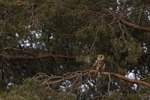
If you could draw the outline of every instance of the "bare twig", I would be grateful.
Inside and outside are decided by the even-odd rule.
[[[111,79],[111,75],[109,73],[109,77],[108,88],[108,95],[110,93],[110,89]]]

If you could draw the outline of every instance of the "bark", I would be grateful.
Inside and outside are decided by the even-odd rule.
[[[118,21],[125,25],[129,27],[130,27],[143,31],[150,32],[150,27],[146,27],[140,26],[135,24],[122,19],[121,19]]]
[[[90,74],[90,76],[94,76],[97,77],[97,71],[95,70],[87,70],[85,71],[79,71],[71,73],[70,74],[63,77],[64,76],[51,76],[53,77],[48,76],[47,79],[46,77],[44,81],[45,82],[47,83],[45,84],[54,85],[58,83],[62,82],[66,80],[76,80],[80,77],[84,76],[88,77]],[[121,80],[123,80],[127,82],[135,84],[139,84],[150,87],[150,83],[140,80],[138,80],[130,79],[119,74],[108,72],[102,72],[101,74],[105,76],[112,77],[112,76],[117,78]],[[41,74],[40,79],[43,79]],[[45,80],[49,80],[47,81],[45,81]],[[45,74],[44,76],[45,77]]]
[[[67,60],[75,60],[75,57],[71,56],[68,56],[56,54],[44,54],[40,55],[34,56],[36,55],[32,56],[24,55],[26,56],[20,55],[16,56],[10,55],[4,55],[0,57],[0,59],[11,60],[17,60],[15,61],[20,60],[39,60],[50,59],[54,59]]]

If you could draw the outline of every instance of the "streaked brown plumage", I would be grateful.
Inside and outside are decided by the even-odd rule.
[[[98,78],[101,74],[101,73],[105,68],[105,63],[103,61],[105,57],[104,55],[98,55],[97,60],[96,60],[94,65],[92,66],[97,70],[98,74]]]

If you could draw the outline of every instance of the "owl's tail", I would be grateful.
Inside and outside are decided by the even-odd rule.
[[[97,77],[100,78],[101,76],[101,72],[98,72],[98,73]]]

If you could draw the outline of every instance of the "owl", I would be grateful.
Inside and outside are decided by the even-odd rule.
[[[96,59],[94,66],[93,64],[93,68],[97,70],[98,74],[98,78],[100,76],[102,71],[104,71],[105,67],[105,63],[103,61],[105,57],[104,55],[98,55],[97,60]]]

